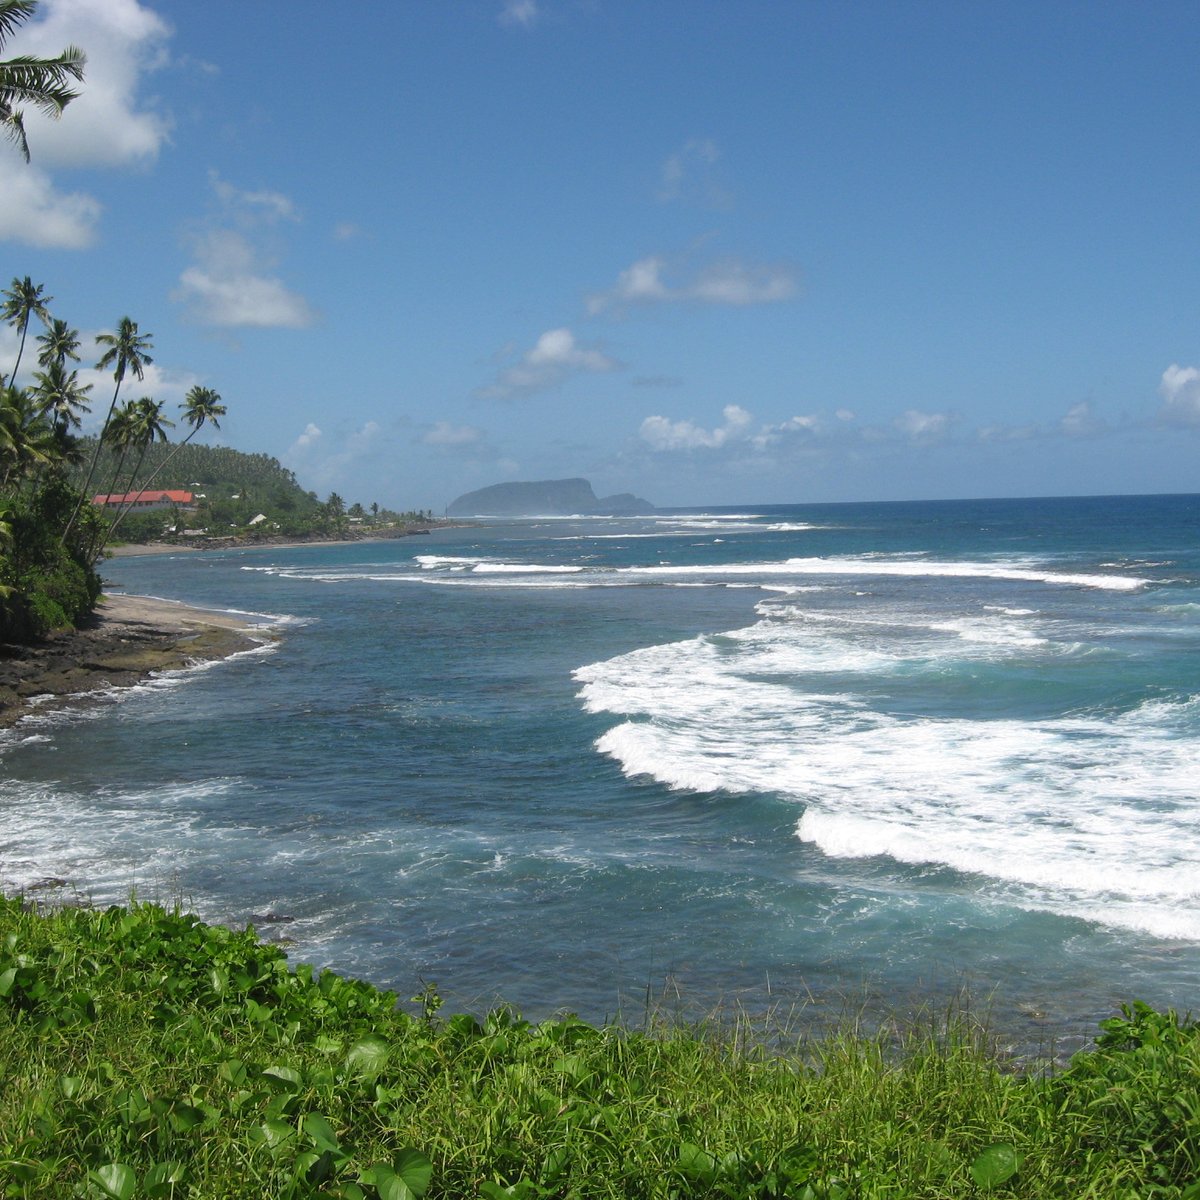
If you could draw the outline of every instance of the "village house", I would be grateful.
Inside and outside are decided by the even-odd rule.
[[[174,507],[187,508],[193,505],[193,493],[188,491],[174,490],[143,490],[138,492],[95,495],[92,500],[93,505],[103,508],[120,508],[128,505],[133,511],[152,511]]]

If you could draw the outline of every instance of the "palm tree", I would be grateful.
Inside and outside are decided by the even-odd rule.
[[[44,332],[38,335],[37,340],[42,348],[39,352],[38,362],[41,366],[47,367],[56,362],[65,365],[66,360],[79,361],[78,349],[80,344],[77,330],[72,329],[65,320],[53,319]]]
[[[3,293],[4,302],[0,309],[0,318],[20,331],[20,343],[17,358],[9,382],[15,385],[30,320],[35,315],[48,324],[51,316],[47,307],[54,297],[45,296],[43,284],[33,284],[31,277],[27,276],[22,280],[14,277],[9,289]]]
[[[226,408],[221,402],[221,396],[212,389],[196,385],[186,394],[183,409],[184,420],[191,428],[187,436],[170,451],[152,473],[143,486],[143,490],[147,489],[181,449],[186,445],[205,423],[209,423],[216,429],[220,428],[218,418],[226,415]]]
[[[16,106],[27,103],[52,118],[59,117],[66,105],[79,94],[69,87],[69,80],[82,81],[86,57],[78,47],[69,46],[54,59],[19,56],[0,63],[0,127],[17,146],[27,163],[31,159],[23,122],[23,112]],[[0,49],[18,26],[34,14],[38,0],[0,0]]]
[[[143,397],[126,407],[129,411],[129,424],[128,428],[130,444],[139,449],[139,456],[129,478],[129,495],[99,544],[93,548],[92,557],[93,561],[140,496],[146,491],[145,485],[135,491],[135,482],[150,445],[155,441],[167,441],[166,427],[174,427],[174,422],[163,416],[163,403],[155,401],[148,397]]]
[[[9,386],[0,391],[0,463],[3,467],[3,475],[0,479],[0,487],[7,488],[15,475],[19,478],[37,470],[54,455],[56,448],[53,432],[44,419],[42,413],[24,390]]]
[[[147,351],[153,346],[150,337],[139,332],[137,323],[126,316],[120,319],[116,334],[96,334],[95,341],[106,348],[97,365],[97,369],[106,369],[110,366],[114,367],[115,388],[108,412],[100,432],[76,508],[62,535],[64,542],[76,520],[88,493],[110,420],[115,409],[120,388],[127,369],[141,381],[144,377],[144,367],[154,362]]]
[[[104,444],[117,454],[117,460],[104,495],[109,496],[117,491],[124,465],[130,449],[135,444],[136,402],[128,401],[113,414],[108,424],[103,437]]]
[[[80,427],[81,422],[78,414],[90,412],[90,407],[86,402],[87,393],[91,391],[93,384],[79,384],[77,371],[68,371],[62,359],[54,359],[45,365],[45,370],[35,374],[32,395],[44,414],[53,414],[52,418],[56,436],[61,444],[65,445],[69,429]]]

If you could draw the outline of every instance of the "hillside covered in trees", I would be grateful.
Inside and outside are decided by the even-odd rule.
[[[138,476],[154,478],[154,491],[184,491],[193,496],[191,505],[130,515],[119,528],[121,541],[138,542],[179,539],[202,545],[208,539],[234,535],[240,538],[338,536],[362,529],[384,534],[430,523],[431,514],[412,511],[401,514],[372,503],[368,509],[358,500],[348,504],[335,492],[322,501],[315,492],[304,490],[292,471],[282,466],[276,458],[262,453],[246,453],[219,445],[154,443],[147,448]],[[94,480],[100,495],[127,492],[139,486],[122,468],[121,448],[110,444],[101,447]],[[94,448],[94,439],[86,438],[79,443],[86,460]]]

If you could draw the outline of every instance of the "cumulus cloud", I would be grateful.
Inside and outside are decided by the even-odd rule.
[[[61,120],[57,121],[27,110],[26,127],[37,163],[52,166],[122,165],[155,157],[170,132],[170,121],[138,95],[145,74],[166,65],[166,43],[171,31],[165,20],[135,0],[46,0],[39,11],[40,20],[22,27],[7,47],[15,54],[56,55],[68,44],[80,45],[87,53],[85,81]]]
[[[514,364],[502,370],[493,384],[478,391],[477,395],[484,398],[509,398],[533,394],[559,385],[572,375],[609,372],[620,368],[621,364],[596,347],[580,343],[568,328],[557,328],[545,332],[538,339],[535,345]]]
[[[894,426],[911,441],[926,443],[941,441],[947,436],[955,419],[954,415],[947,413],[930,413],[910,408],[893,421]]]
[[[1105,431],[1108,427],[1106,422],[1094,414],[1089,403],[1084,400],[1070,407],[1059,422],[1060,431],[1068,437],[1078,438],[1083,437],[1092,437]]]
[[[0,239],[48,248],[77,249],[92,244],[101,212],[100,203],[83,191],[60,192],[50,173],[57,167],[119,167],[153,160],[169,134],[170,121],[138,96],[144,76],[165,63],[165,44],[171,30],[160,17],[134,0],[45,0],[37,20],[19,28],[5,49],[13,55],[55,56],[69,44],[82,46],[87,52],[86,80],[60,120],[56,121],[27,106],[23,116],[33,156],[32,166],[24,164],[15,148],[6,139],[0,150]]]
[[[13,169],[0,172],[0,238],[38,247],[60,249],[82,249],[92,244],[102,209],[98,201],[83,192],[61,192],[55,188],[49,176],[38,167],[14,164]]]
[[[318,444],[323,435],[321,429],[310,421],[303,431],[296,439],[287,452],[287,456],[291,457],[304,453]]]
[[[735,448],[740,452],[760,453],[785,444],[799,445],[826,431],[826,423],[816,415],[796,415],[779,422],[756,423],[752,414],[739,405],[731,404],[722,409],[723,424],[710,429],[686,419],[673,421],[659,414],[645,418],[639,429],[639,436],[652,450],[660,452],[684,452],[700,450],[730,450]]]
[[[267,246],[269,231],[281,221],[296,222],[300,218],[291,200],[283,194],[265,189],[249,191],[239,189],[211,172],[210,185],[218,203],[216,214],[189,234],[195,262],[183,271],[172,298],[186,305],[192,318],[204,324],[223,327],[304,328],[314,323],[317,315],[303,296],[291,289],[275,274],[276,257]]]
[[[1200,427],[1200,369],[1172,364],[1163,373],[1159,389],[1164,401],[1158,413],[1158,421],[1163,424],[1173,426]]]
[[[616,284],[609,290],[588,296],[587,309],[592,315],[608,310],[623,310],[631,306],[664,303],[690,303],[746,306],[784,301],[795,295],[796,285],[793,274],[781,265],[749,264],[736,259],[722,259],[689,274],[674,269],[665,257],[654,255],[638,260],[619,274]]]
[[[708,430],[688,420],[672,421],[660,415],[647,416],[641,425],[638,435],[656,451],[669,451],[719,448],[734,440],[744,436],[753,419],[751,414],[736,404],[729,404],[722,409],[723,425]]]

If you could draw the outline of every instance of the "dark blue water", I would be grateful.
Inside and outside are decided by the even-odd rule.
[[[203,914],[293,939],[292,953],[411,993],[432,980],[456,1007],[482,1008],[501,996],[534,1016],[567,1007],[592,1018],[639,1009],[648,989],[694,1012],[731,998],[753,1006],[877,993],[896,1003],[966,985],[993,1001],[1021,1038],[1092,1021],[1126,998],[1194,1007],[1200,963],[1200,497],[1151,497],[739,508],[632,520],[543,520],[455,530],[392,542],[112,560],[105,571],[115,588],[256,614],[280,639],[260,652],[164,679],[69,717],[28,720],[6,743],[0,803],[0,877],[8,888],[56,874],[100,899],[180,895]]]

